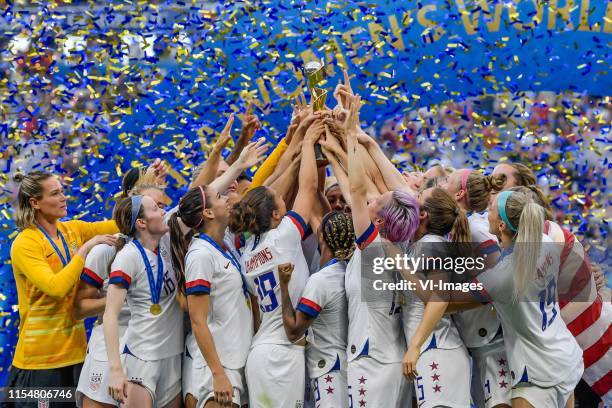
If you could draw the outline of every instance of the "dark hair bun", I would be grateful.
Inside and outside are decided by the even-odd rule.
[[[231,232],[236,233],[251,232],[257,234],[259,233],[257,226],[257,216],[254,208],[242,202],[235,204],[231,210],[229,226]]]
[[[484,177],[485,190],[488,192],[495,191],[497,192],[502,191],[506,182],[506,174],[501,174],[496,176],[490,175]]]
[[[22,182],[26,176],[25,174],[19,172],[13,175],[13,181],[17,183],[22,183]]]

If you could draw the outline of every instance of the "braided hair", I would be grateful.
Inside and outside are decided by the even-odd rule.
[[[324,241],[331,251],[334,257],[339,260],[348,260],[352,255],[355,248],[355,235],[351,216],[339,211],[333,211],[326,214],[323,218],[321,224],[321,229]]]

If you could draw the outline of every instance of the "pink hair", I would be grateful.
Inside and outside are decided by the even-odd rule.
[[[419,213],[420,211],[418,202],[411,194],[400,191],[393,191],[391,200],[383,207],[378,215],[385,221],[381,232],[384,237],[392,242],[405,242],[410,240],[414,235],[419,225]]]

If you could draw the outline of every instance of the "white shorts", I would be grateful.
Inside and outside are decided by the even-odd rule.
[[[347,387],[347,374],[345,370],[336,370],[310,380],[310,387],[312,395],[311,399],[312,399],[316,408],[328,408],[345,407],[349,406]]]
[[[214,399],[214,393],[212,372],[208,366],[193,369],[194,377],[196,380],[196,385],[197,389],[196,394],[193,394],[198,401],[197,408],[202,408],[209,400]],[[225,368],[224,370],[234,390],[233,403],[240,406],[242,402],[248,402],[248,397],[246,393],[244,369],[236,370]]]
[[[182,389],[183,401],[186,397],[190,393],[196,400],[198,395],[197,393],[198,391],[194,373],[195,368],[193,366],[193,358],[185,353],[183,353],[182,356]]]
[[[124,353],[122,356],[122,364],[129,381],[144,386],[149,392],[153,401],[153,407],[162,407],[166,405],[181,393],[181,366],[182,354],[178,354],[161,360],[149,361],[142,360],[129,353]]]
[[[421,354],[417,363],[416,370],[418,374],[417,378],[414,382],[417,404],[419,408],[425,408],[442,406],[452,408],[461,408],[470,407],[470,360],[465,346],[452,349],[440,349],[436,348],[430,349]]]
[[[402,407],[406,398],[407,388],[407,383],[404,379],[401,362],[393,363],[381,363],[369,356],[362,356],[348,363],[348,381],[349,407],[360,407],[383,408]]]
[[[471,349],[474,368],[477,378],[473,378],[474,382],[473,387],[478,387],[475,393],[479,398],[474,397],[478,406],[488,408],[501,404],[511,405],[511,382],[510,373],[503,340],[479,348]]]
[[[248,389],[249,403],[249,408],[267,408],[272,407],[295,408],[302,408],[304,403],[305,377],[305,352],[303,346],[291,345],[260,344],[253,347],[250,351],[246,365],[246,380]]]
[[[87,353],[81,372],[76,392],[76,404],[78,408],[82,407],[83,399],[85,396],[94,401],[105,404],[118,405],[117,401],[112,398],[108,391],[108,382],[109,378],[108,371],[108,362],[96,360],[91,353]]]
[[[584,369],[582,358],[579,365],[574,369],[569,371],[570,375],[565,380],[558,384],[550,387],[541,387],[531,383],[518,383],[512,390],[511,395],[512,399],[517,398],[522,398],[526,400],[535,407],[540,408],[564,408],[568,400],[582,376]]]

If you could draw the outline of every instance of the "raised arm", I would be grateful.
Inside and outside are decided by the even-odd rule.
[[[361,130],[358,136],[358,140],[364,147],[371,158],[378,168],[382,176],[384,183],[389,190],[398,191],[404,191],[414,195],[416,192],[411,189],[405,181],[401,173],[396,168],[390,160],[388,160],[381,148],[371,137]]]
[[[292,161],[288,168],[286,168],[282,175],[272,182],[269,186],[271,188],[283,197],[286,202],[290,201],[290,197],[298,177],[301,159],[301,153]]]
[[[305,113],[310,111],[308,110],[303,110],[298,118],[294,119],[294,124],[298,125],[286,151],[280,159],[274,172],[270,176],[269,182],[273,182],[274,180],[282,175],[286,168],[302,150],[305,134],[307,130],[317,117],[316,115],[312,115],[302,118]]]
[[[268,147],[264,145],[265,139],[261,138],[259,141],[250,143],[242,152],[239,157],[228,169],[225,173],[210,183],[216,190],[221,192],[225,191],[238,176],[243,172],[263,160],[264,154]]]
[[[352,96],[347,121],[347,137],[348,159],[348,172],[351,206],[351,212],[356,236],[359,237],[367,230],[371,223],[368,211],[367,194],[367,189],[365,181],[366,175],[365,171],[357,150],[357,134],[359,126],[359,118],[358,113],[360,106],[361,100],[359,96]]]
[[[373,188],[369,187],[368,191],[374,190],[377,195],[383,194],[388,191],[390,191],[386,184],[382,174],[375,160],[371,157],[366,149],[362,144],[358,144],[357,148],[360,156],[364,164],[364,168]]]
[[[228,144],[231,139],[231,130],[234,120],[234,114],[231,113],[225,126],[214,145],[210,153],[208,158],[202,166],[200,173],[192,180],[190,187],[191,188],[203,185],[210,184],[215,178],[221,158],[222,151]]]
[[[250,185],[249,190],[262,185],[268,185],[277,178],[283,173],[279,170],[289,165],[292,161],[296,153],[301,150],[301,146],[296,149],[297,140],[295,136],[297,130],[300,122],[306,113],[305,109],[301,109],[301,103],[300,106],[294,106],[294,112],[295,116],[287,130],[286,136],[279,142],[273,152],[256,172]],[[287,150],[291,153],[286,157]]]
[[[227,164],[230,165],[236,161],[245,147],[249,144],[249,142],[257,130],[261,129],[261,124],[257,116],[252,113],[253,104],[249,102],[247,109],[243,118],[241,133],[234,147],[226,160]]]
[[[342,166],[337,156],[331,151],[330,151],[326,141],[320,141],[323,151],[332,168],[332,171],[337,180],[340,189],[343,196],[346,201],[348,206],[351,207],[350,191],[349,180],[345,170]]]
[[[317,190],[318,182],[314,145],[324,131],[324,125],[322,121],[315,121],[313,120],[307,130],[303,141],[299,177],[299,188],[292,210],[299,214],[303,218],[306,223],[310,222],[314,197]],[[317,116],[315,113],[311,116]],[[309,121],[308,117],[305,121]]]
[[[313,212],[311,216],[310,226],[313,231],[318,231],[319,227],[324,216],[331,211],[331,207],[324,194],[322,191],[317,191],[315,199],[313,205]]]
[[[350,83],[348,72],[344,69],[344,83],[339,84],[334,92],[338,105],[334,110],[333,119],[330,118],[330,124],[331,133],[334,137],[330,139],[331,144],[330,149],[334,151],[337,157],[337,161],[345,171],[348,169],[348,158],[343,147],[344,145],[348,151],[348,129],[347,125],[350,112],[350,108],[354,103],[355,98]],[[388,190],[378,168],[367,152],[365,148],[356,142],[354,151],[355,155],[362,167],[364,176],[362,180],[366,188],[366,200],[374,199]],[[353,126],[352,131],[358,134],[362,132],[359,126],[359,120]],[[344,127],[338,126],[337,121],[344,117]],[[349,201],[349,196],[344,197]]]
[[[274,172],[278,165],[279,161],[286,151],[288,147],[287,143],[285,138],[281,139],[272,152],[257,170],[253,177],[251,184],[247,191],[259,186],[263,185],[270,177]]]
[[[276,168],[264,182],[263,185],[270,186],[276,182],[280,178],[285,175],[287,167],[291,165],[295,160],[301,158],[301,149],[302,145],[301,144],[289,146],[280,159]]]
[[[325,139],[318,142],[336,156],[336,161],[346,170],[348,167],[348,158],[346,149],[342,145],[340,141],[341,138],[346,138],[346,131],[343,126],[341,129],[337,125],[334,119],[330,118],[325,119],[326,128]]]

